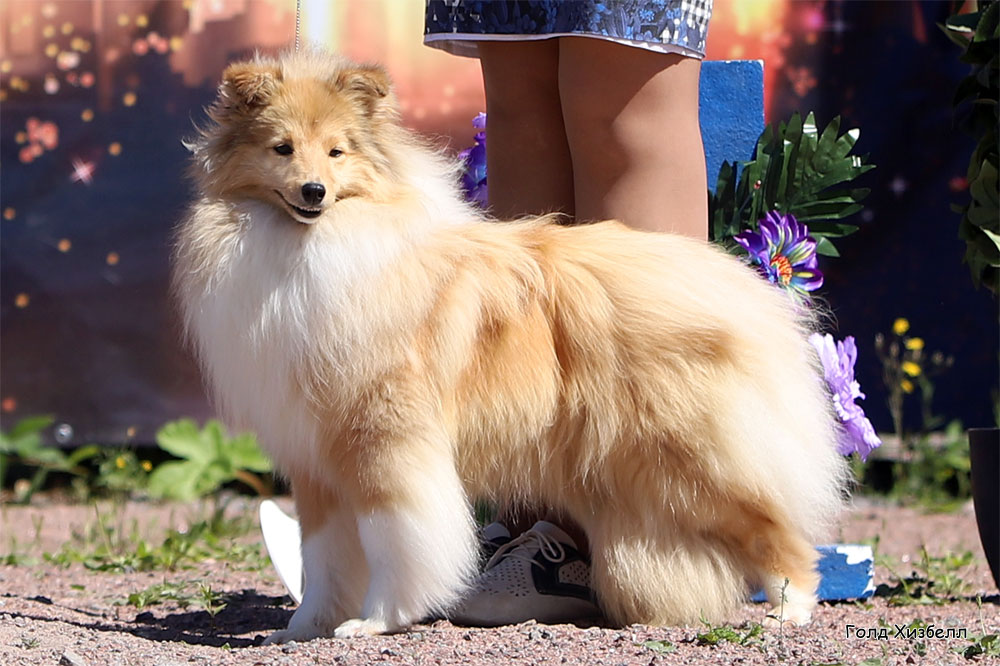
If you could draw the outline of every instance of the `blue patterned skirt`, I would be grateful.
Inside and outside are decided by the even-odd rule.
[[[659,52],[677,53],[701,59],[705,54],[705,43],[713,0],[525,0],[516,1],[426,0],[424,44],[458,55],[477,57],[479,41],[523,41],[565,36],[593,37]]]

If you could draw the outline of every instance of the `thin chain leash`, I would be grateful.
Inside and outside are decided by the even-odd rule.
[[[295,51],[299,52],[300,36],[301,7],[301,0],[296,0],[295,34]]]

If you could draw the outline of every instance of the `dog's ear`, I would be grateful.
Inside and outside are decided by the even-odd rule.
[[[375,115],[379,110],[392,105],[392,83],[387,73],[381,67],[374,65],[359,65],[346,68],[339,71],[334,79],[333,84],[336,89],[359,100],[369,115]]]
[[[251,61],[232,64],[224,71],[220,88],[220,96],[230,105],[237,105],[249,108],[264,106],[277,90],[282,77],[280,68],[274,65]]]

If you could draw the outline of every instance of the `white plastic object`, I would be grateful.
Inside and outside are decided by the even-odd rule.
[[[259,518],[265,547],[280,579],[295,602],[301,603],[304,584],[303,566],[301,552],[301,533],[298,521],[282,511],[280,507],[272,500],[265,500],[260,503]]]

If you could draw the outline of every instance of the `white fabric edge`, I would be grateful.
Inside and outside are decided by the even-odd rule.
[[[457,56],[479,58],[477,42],[484,41],[534,41],[564,37],[578,37],[598,39],[659,53],[673,53],[700,60],[705,59],[704,55],[690,48],[674,44],[625,39],[594,33],[580,33],[576,32],[533,34],[513,34],[507,35],[468,33],[459,33],[429,33],[424,35],[423,42],[426,46],[440,49]]]

